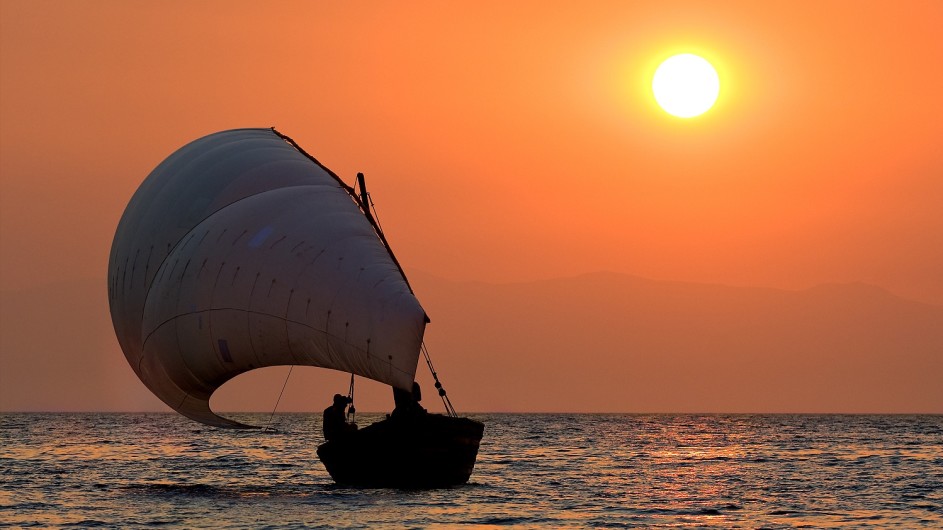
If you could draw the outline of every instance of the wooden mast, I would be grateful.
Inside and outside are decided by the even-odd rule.
[[[377,231],[382,233],[379,228],[379,226],[374,218],[370,209],[369,197],[365,185],[365,178],[363,172],[357,172],[357,179],[360,190],[360,198],[363,211],[373,225],[377,227]]]

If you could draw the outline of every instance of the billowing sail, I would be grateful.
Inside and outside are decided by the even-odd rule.
[[[209,396],[226,381],[251,369],[277,365],[310,365],[349,372],[408,390],[415,376],[426,317],[391,252],[349,188],[338,177],[272,129],[238,129],[209,135],[184,146],[155,168],[132,197],[117,228],[109,261],[109,297],[112,319],[121,348],[134,371],[152,392],[179,413],[206,424],[225,427],[244,426],[210,411]]]

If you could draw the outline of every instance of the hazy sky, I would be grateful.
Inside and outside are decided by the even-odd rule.
[[[527,281],[605,270],[659,279],[800,289],[826,282],[865,281],[914,300],[943,306],[943,38],[943,2],[876,2],[240,2],[0,1],[0,289],[9,290],[90,279],[105,280],[108,251],[122,210],[138,185],[162,159],[192,139],[227,128],[276,126],[349,182],[365,171],[385,232],[405,268],[455,280]],[[658,62],[681,51],[699,53],[717,66],[722,84],[717,106],[699,119],[679,120],[656,108],[649,84]]]

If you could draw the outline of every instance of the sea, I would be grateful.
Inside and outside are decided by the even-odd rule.
[[[274,426],[275,432],[226,430],[206,427],[172,413],[5,413],[0,415],[0,527],[161,528],[478,528],[943,528],[943,415],[510,414],[470,414],[486,425],[475,470],[467,485],[437,490],[356,489],[336,487],[315,454],[322,437],[319,414],[229,414],[242,422]],[[380,415],[359,414],[361,426],[380,419]]]

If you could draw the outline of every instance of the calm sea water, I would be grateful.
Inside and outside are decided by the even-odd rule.
[[[206,428],[174,414],[1,414],[0,419],[0,526],[149,527],[403,527],[508,526],[560,528],[577,527],[682,527],[713,528],[870,527],[943,528],[943,416],[719,415],[601,415],[515,414],[472,415],[487,425],[474,475],[467,486],[431,491],[360,490],[335,487],[315,455],[321,425],[317,415],[287,414],[275,416],[276,434]],[[263,426],[269,415],[232,415]],[[360,414],[361,425],[378,418]]]

